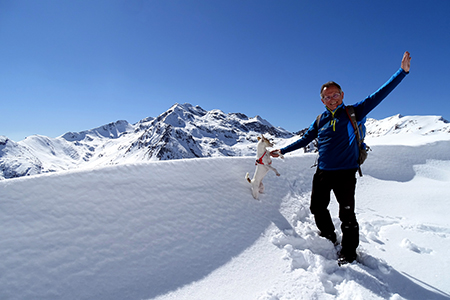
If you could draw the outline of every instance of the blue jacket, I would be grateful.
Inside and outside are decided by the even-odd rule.
[[[281,153],[284,154],[306,146],[317,137],[318,139],[318,150],[319,154],[318,163],[318,168],[322,170],[332,170],[355,169],[359,167],[357,160],[359,155],[359,151],[353,128],[350,120],[346,112],[344,102],[333,111],[327,109],[321,116],[318,127],[316,119],[312,124],[302,138],[287,146],[281,149]],[[363,100],[353,105],[355,110],[356,118],[358,122],[364,122],[367,114],[375,108],[403,79],[408,74],[401,67],[385,84],[374,93]]]

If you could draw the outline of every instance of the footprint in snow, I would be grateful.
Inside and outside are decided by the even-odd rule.
[[[406,238],[404,239],[403,239],[400,245],[404,248],[420,254],[429,254],[433,252],[433,250],[428,248],[420,247],[415,244],[408,239]]]

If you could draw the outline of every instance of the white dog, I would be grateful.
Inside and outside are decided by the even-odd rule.
[[[265,148],[273,147],[273,143],[272,143],[262,135],[258,139],[257,150],[256,169],[252,180],[249,177],[249,173],[247,173],[245,177],[250,184],[251,182],[252,188],[252,194],[255,199],[258,199],[260,193],[264,193],[264,186],[262,182],[263,179],[270,170],[274,171],[277,176],[281,176],[275,168],[271,166],[272,160],[269,151]],[[282,156],[279,157],[283,158]]]

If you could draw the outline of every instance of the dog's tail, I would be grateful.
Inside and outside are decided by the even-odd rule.
[[[249,174],[247,171],[245,178],[250,184],[251,182],[251,180],[249,176]]]

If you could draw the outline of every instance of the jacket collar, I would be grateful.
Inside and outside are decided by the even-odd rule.
[[[345,106],[343,102],[342,104],[337,107],[334,111],[332,111],[327,107],[325,105],[326,110],[325,113],[333,115],[341,108],[345,108]]]

